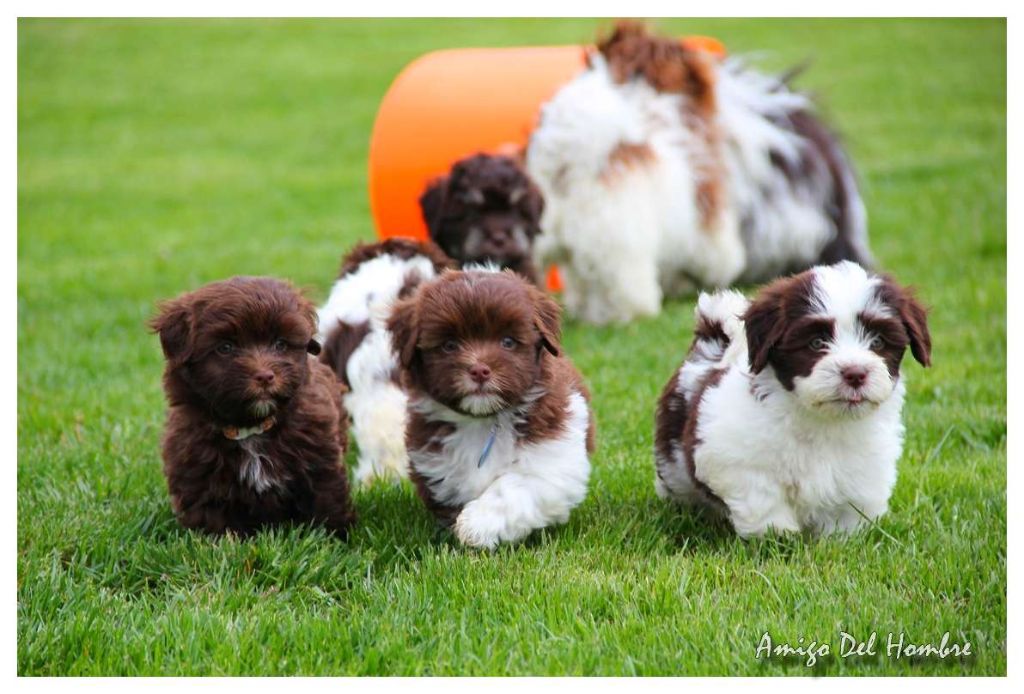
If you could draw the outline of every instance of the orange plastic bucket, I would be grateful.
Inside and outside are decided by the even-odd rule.
[[[381,102],[371,136],[368,173],[371,210],[379,238],[398,236],[426,239],[428,235],[417,200],[430,180],[447,172],[456,160],[475,153],[511,151],[526,144],[542,104],[584,68],[586,48],[579,46],[551,46],[547,47],[475,48],[444,50],[425,54],[404,68],[392,84]],[[720,54],[724,52],[720,43],[707,37],[688,37],[682,41],[694,48]]]

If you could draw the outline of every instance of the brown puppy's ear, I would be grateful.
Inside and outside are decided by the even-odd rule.
[[[535,287],[531,287],[535,312],[534,324],[540,335],[540,344],[551,354],[556,357],[560,355],[560,307],[550,296]]]
[[[513,204],[521,203],[521,208],[525,214],[533,223],[529,228],[531,236],[534,236],[542,231],[540,227],[540,220],[542,216],[545,204],[543,196],[538,187],[528,180],[526,185],[516,189],[512,195],[517,197]]]
[[[387,327],[391,335],[392,347],[398,356],[400,366],[404,369],[410,369],[416,356],[419,333],[418,313],[415,300],[411,298],[396,302],[387,321]]]
[[[162,349],[166,359],[170,362],[176,364],[183,363],[190,355],[192,346],[191,327],[193,310],[191,303],[185,296],[180,298],[163,302],[158,307],[158,314],[151,319],[148,323],[149,328],[159,335]]]
[[[320,354],[322,350],[320,343],[316,339],[312,338],[308,341],[306,348],[307,352],[315,356]]]
[[[444,202],[449,181],[449,176],[442,176],[431,181],[419,199],[421,213],[430,235],[431,239],[436,239],[439,227],[441,212]]]
[[[767,366],[772,350],[782,335],[782,293],[769,290],[763,293],[747,310],[743,317],[748,347],[748,357],[751,373],[758,374]]]

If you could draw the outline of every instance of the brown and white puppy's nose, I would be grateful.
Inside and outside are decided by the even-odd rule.
[[[269,369],[263,369],[258,371],[253,375],[253,379],[260,385],[265,387],[271,385],[275,379],[275,375],[273,371]]]
[[[868,375],[867,369],[860,366],[848,366],[841,368],[840,373],[845,383],[852,388],[857,389],[861,388],[866,382]]]
[[[470,368],[469,371],[470,376],[476,383],[481,385],[488,381],[491,375],[491,369],[485,364],[481,363],[477,363]]]

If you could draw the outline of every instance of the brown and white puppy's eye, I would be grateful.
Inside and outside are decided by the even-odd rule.
[[[442,351],[448,354],[453,354],[459,350],[459,343],[454,340],[446,340],[442,345]]]
[[[511,350],[515,349],[518,345],[518,341],[511,337],[507,336],[502,339],[500,344],[503,348],[507,350]]]
[[[811,349],[817,352],[824,352],[828,350],[829,345],[828,341],[820,337],[818,337],[811,340],[810,345]]]
[[[281,338],[277,338],[274,342],[272,346],[273,350],[278,353],[282,353],[287,352],[290,346],[286,339]]]
[[[222,356],[228,356],[232,355],[235,351],[235,344],[230,341],[224,341],[217,345],[216,350],[217,353]]]

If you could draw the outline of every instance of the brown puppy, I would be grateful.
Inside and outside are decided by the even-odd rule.
[[[169,408],[163,442],[164,469],[175,513],[182,526],[219,534],[229,530],[245,536],[267,524],[291,521],[320,523],[341,536],[354,521],[345,467],[341,459],[347,444],[346,416],[341,399],[341,388],[330,369],[309,355],[321,351],[315,339],[316,315],[313,306],[287,283],[270,278],[237,277],[208,285],[162,304],[150,326],[158,333],[166,360],[164,386]]]
[[[421,210],[432,240],[461,265],[491,263],[515,271],[536,285],[537,275],[532,258],[533,240],[540,232],[540,220],[544,205],[543,197],[517,160],[511,157],[482,154],[476,154],[456,162],[447,176],[440,177],[430,184],[420,198]]]
[[[536,529],[567,521],[570,511],[585,498],[590,467],[588,456],[593,447],[593,423],[589,407],[589,393],[571,362],[561,354],[558,304],[513,272],[473,271],[445,271],[439,279],[422,284],[411,297],[395,305],[388,323],[409,397],[406,442],[410,463],[410,476],[428,507],[444,522],[452,524],[459,540],[468,546],[492,548],[499,543],[520,540]]]

